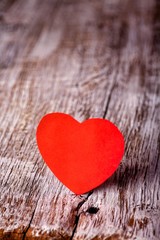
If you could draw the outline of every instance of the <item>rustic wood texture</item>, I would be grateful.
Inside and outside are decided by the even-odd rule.
[[[159,1],[151,0],[84,0],[80,1],[68,0],[59,1],[49,0],[1,0],[0,5],[0,104],[1,108],[0,121],[0,154],[0,239],[4,240],[54,239],[93,240],[119,240],[123,239],[152,240],[158,240],[160,236],[160,200],[159,180],[160,174],[159,153],[160,103],[160,83],[159,79],[160,61],[160,8]],[[97,117],[109,119],[119,127],[125,136],[126,148],[122,163],[114,175],[101,186],[88,194],[77,196],[71,192],[58,181],[43,162],[36,145],[35,133],[38,122],[45,113],[58,111],[68,113],[80,121],[93,117]]]

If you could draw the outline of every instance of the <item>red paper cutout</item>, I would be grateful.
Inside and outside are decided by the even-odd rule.
[[[86,120],[81,124],[69,115],[62,113],[51,113],[43,117],[38,126],[37,131],[37,141],[40,152],[43,158],[51,170],[60,181],[72,191],[77,194],[82,194],[88,192],[101,184],[113,174],[119,165],[124,153],[124,139],[121,133],[114,124],[107,120],[95,118]]]

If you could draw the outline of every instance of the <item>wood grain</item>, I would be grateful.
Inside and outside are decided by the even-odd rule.
[[[40,0],[1,0],[0,5],[0,104],[1,108],[0,121],[0,169],[0,239],[4,240],[56,239],[112,240],[119,239],[158,240],[160,235],[159,209],[160,205],[159,177],[160,169],[159,161],[160,91],[159,71],[160,67],[160,27],[160,8],[159,1],[149,0],[121,0],[81,1],[65,0],[61,1],[49,0],[44,1]],[[45,113],[58,111],[72,114],[79,122],[92,117],[99,117],[109,119],[119,127],[125,136],[126,147],[125,156],[119,168],[114,175],[101,186],[90,193],[80,196],[76,196],[63,186],[53,175],[44,163],[38,151],[35,138],[35,133],[38,122]]]

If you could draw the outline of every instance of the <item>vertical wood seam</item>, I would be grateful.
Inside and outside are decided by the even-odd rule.
[[[76,210],[75,221],[75,226],[74,226],[72,234],[70,240],[73,240],[75,234],[77,229],[81,213],[79,213],[80,208],[82,207],[85,202],[87,202],[87,201],[91,195],[92,195],[94,191],[93,191],[89,192],[89,193],[86,198],[79,203]]]

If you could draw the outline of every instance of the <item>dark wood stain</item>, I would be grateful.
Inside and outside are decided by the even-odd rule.
[[[152,47],[153,45],[153,51],[159,55],[160,53],[160,1],[158,0],[156,0],[155,3],[154,13],[153,18],[153,42]]]

